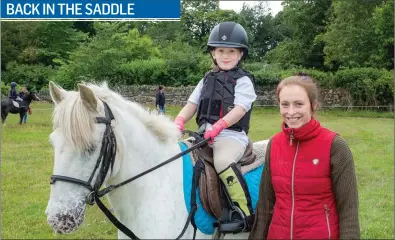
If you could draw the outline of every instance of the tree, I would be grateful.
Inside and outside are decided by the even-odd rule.
[[[60,62],[67,62],[70,52],[77,48],[79,43],[84,40],[86,35],[72,28],[72,23],[68,22],[6,22],[2,24],[2,50],[1,54],[2,58],[2,67],[3,81],[7,82],[15,81],[21,84],[27,84],[38,89],[47,84],[49,79],[54,72],[53,68]]]
[[[200,47],[200,48],[204,49],[207,43],[207,39],[213,27],[219,23],[225,21],[234,21],[240,23],[242,20],[238,14],[232,10],[220,10],[217,1],[207,0],[195,1],[197,0],[186,0],[182,2],[182,12],[181,19],[182,29],[184,33],[184,41],[191,45]]]
[[[94,36],[96,32],[94,28],[94,22],[92,21],[75,21],[77,22],[73,22],[73,28],[81,32],[86,33],[87,33],[89,37]]]
[[[73,28],[73,22],[40,22],[33,34],[32,38],[35,39],[37,50],[37,60],[45,65],[55,66],[58,65],[56,60],[67,61],[70,53],[72,51],[78,47],[79,43],[83,42],[87,38],[87,34],[80,32]]]
[[[153,22],[147,29],[145,33],[146,34],[152,38],[152,39],[156,44],[164,46],[167,42],[172,41],[177,41],[177,39],[184,39],[184,33],[182,30],[182,23],[178,21],[179,22]]]
[[[372,16],[377,7],[381,6],[386,0],[350,0],[346,1],[333,1],[333,12],[326,32],[318,38],[325,42],[324,50],[325,56],[325,65],[334,70],[340,67],[382,67],[383,65],[379,62],[372,62],[372,56],[376,55],[382,45],[377,38],[376,30],[380,29],[379,24],[380,20],[380,11],[376,13],[378,26],[375,30],[375,23]],[[393,23],[393,8],[389,11],[392,12],[392,25]],[[391,18],[391,13],[386,17]],[[392,37],[393,35],[393,26],[392,28]],[[374,57],[373,59],[379,59]]]
[[[283,41],[267,55],[266,59],[270,62],[275,62],[287,67],[288,66],[298,65],[310,68],[312,67],[322,69],[324,65],[323,49],[324,45],[322,41],[316,39],[316,36],[324,32],[330,14],[332,1],[330,0],[318,0],[296,1],[286,0],[284,3],[284,7],[283,12],[276,17],[280,20],[281,24],[279,27],[283,30],[285,34],[282,34],[284,41]]]
[[[387,0],[379,6],[377,6],[372,16],[374,31],[376,35],[377,42],[377,51],[373,53],[370,59],[371,65],[377,64],[379,66],[389,69],[393,69],[394,65],[394,0]]]
[[[94,26],[96,30],[96,35],[87,42],[82,44],[80,47],[71,53],[69,62],[61,62],[62,66],[53,78],[65,87],[70,88],[76,87],[74,82],[84,80],[95,80],[100,81],[107,80],[111,83],[116,82],[120,83],[126,81],[125,76],[121,74],[121,66],[136,59],[142,60],[160,56],[159,49],[153,43],[150,37],[140,34],[137,29],[128,30],[128,26],[118,22],[95,22]]]
[[[249,57],[250,61],[261,61],[268,51],[272,49],[277,46],[278,42],[281,38],[277,33],[278,29],[276,29],[274,23],[274,19],[271,15],[267,6],[264,2],[259,2],[257,5],[251,6],[244,4],[241,11],[240,10],[240,15],[243,19],[245,23],[243,26],[246,30],[248,34],[249,42]]]
[[[7,64],[12,61],[16,61],[22,63],[37,62],[35,54],[35,39],[31,36],[33,36],[37,26],[40,22],[3,22],[1,28],[1,54],[2,72],[6,69]]]

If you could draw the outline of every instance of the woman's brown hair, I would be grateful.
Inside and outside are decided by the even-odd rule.
[[[297,74],[286,78],[281,81],[278,85],[276,91],[276,97],[278,102],[280,102],[279,95],[280,91],[282,90],[284,86],[295,85],[300,86],[300,87],[304,88],[307,93],[311,105],[311,109],[313,113],[317,110],[319,103],[318,99],[319,93],[317,86],[314,79],[306,74],[304,73],[297,73]]]

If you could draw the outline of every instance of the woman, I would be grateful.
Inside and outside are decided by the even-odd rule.
[[[358,214],[358,198],[356,178],[352,154],[344,138],[334,132],[322,127],[314,117],[318,104],[318,92],[317,87],[312,78],[305,76],[292,76],[281,81],[277,88],[276,94],[280,107],[280,112],[283,119],[282,130],[271,139],[266,152],[265,169],[263,173],[260,188],[260,193],[254,225],[248,239],[350,239],[360,239],[360,232]]]
[[[19,97],[22,101],[23,101],[26,96],[28,95],[28,91],[26,86],[22,86],[22,88],[21,93],[20,91],[18,95]],[[23,122],[25,125],[27,121],[27,117],[28,113],[31,114],[31,110],[30,106],[26,106],[27,108],[27,112],[26,110],[25,114],[23,118]]]

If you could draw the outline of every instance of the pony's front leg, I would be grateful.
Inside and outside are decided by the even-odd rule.
[[[20,119],[19,124],[22,125],[22,121],[25,113],[24,109],[21,109],[20,112]]]

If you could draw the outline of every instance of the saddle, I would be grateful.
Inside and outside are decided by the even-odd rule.
[[[198,184],[198,189],[201,202],[203,207],[206,211],[217,219],[221,219],[222,213],[222,204],[224,200],[223,192],[221,190],[221,181],[214,167],[214,163],[213,154],[212,148],[207,145],[205,147],[192,151],[191,154],[193,160],[193,164],[196,165],[196,161],[200,161],[200,166],[203,168],[201,172]],[[238,163],[242,166],[248,166],[255,162],[256,156],[253,152],[253,145],[250,140],[242,157]],[[190,140],[187,140],[192,144],[195,143]]]
[[[26,103],[25,105],[22,99],[18,97],[19,98],[14,99],[16,100],[11,100],[14,106],[14,107],[19,108],[27,108]]]
[[[14,107],[19,108],[20,108],[20,102],[13,100],[12,101],[12,102],[14,106]]]

